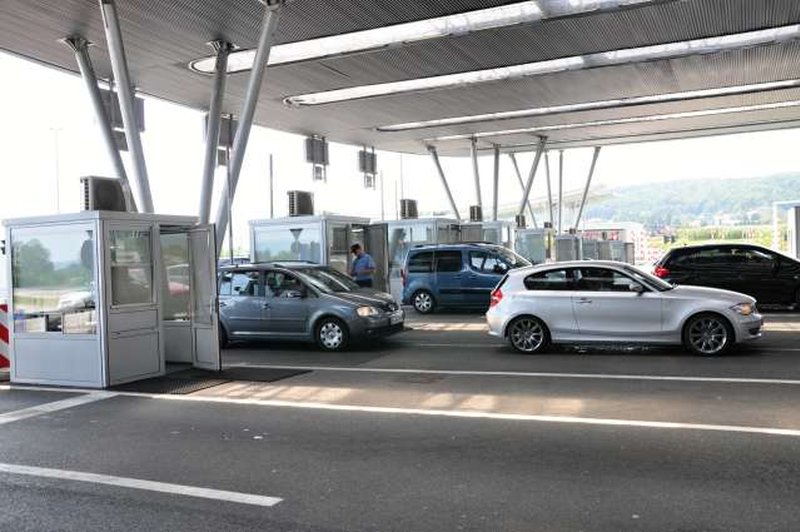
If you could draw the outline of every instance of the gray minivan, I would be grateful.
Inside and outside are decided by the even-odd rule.
[[[223,346],[234,340],[277,339],[312,341],[325,351],[337,351],[345,349],[351,341],[368,338],[386,336],[404,330],[404,311],[390,295],[376,290],[358,287],[349,277],[333,269],[307,262],[280,262],[229,266],[219,269],[219,289],[220,341]]]

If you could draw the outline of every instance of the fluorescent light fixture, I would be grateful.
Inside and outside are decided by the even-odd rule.
[[[395,124],[377,127],[376,130],[382,132],[396,132],[484,122],[536,117],[576,112],[630,107],[651,104],[666,103],[716,97],[757,93],[796,88],[800,88],[800,79],[785,80],[759,83],[662,94],[611,99],[508,111],[445,118]]]
[[[634,117],[589,121],[536,127],[512,129],[465,134],[443,136],[424,140],[425,143],[441,142],[522,134],[532,134],[536,135],[549,132],[585,128],[665,121],[667,120],[693,118],[724,115],[729,114],[790,108],[800,106],[800,100],[792,100],[790,101],[700,110]]]
[[[348,54],[377,50],[393,46],[401,46],[416,42],[445,37],[463,35],[473,32],[536,22],[544,18],[551,18],[652,2],[653,0],[531,0],[500,6],[372,29],[272,46],[268,64],[273,65],[292,63]],[[251,70],[255,56],[255,49],[233,51],[229,56],[228,73]],[[189,67],[198,73],[213,74],[215,67],[215,55],[191,61]]]
[[[373,97],[393,95],[450,87],[465,86],[495,81],[508,80],[567,71],[609,66],[616,66],[647,61],[660,60],[698,54],[728,51],[748,46],[772,44],[800,38],[800,24],[734,34],[724,36],[610,51],[502,67],[393,82],[360,86],[286,97],[284,103],[294,106],[307,106],[328,104]]]

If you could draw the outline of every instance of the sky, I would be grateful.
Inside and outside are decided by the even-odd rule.
[[[0,118],[0,219],[80,210],[80,177],[85,175],[114,176],[113,170],[103,146],[85,89],[79,77],[0,52]],[[234,242],[238,248],[248,248],[247,220],[269,217],[268,156],[274,154],[276,218],[288,214],[287,190],[313,190],[316,210],[379,219],[397,217],[397,197],[418,199],[420,213],[449,211],[449,204],[431,160],[426,156],[378,152],[378,167],[383,177],[383,190],[365,190],[357,166],[357,147],[331,143],[327,183],[314,182],[304,158],[303,137],[257,126],[253,128],[234,204]],[[800,130],[778,131],[603,148],[592,185],[609,187],[674,180],[724,177],[745,178],[799,170],[796,148],[800,143]],[[146,98],[143,141],[154,204],[158,213],[197,215],[203,154],[203,112],[152,98]],[[470,161],[466,158],[441,158],[461,216],[468,216],[468,206],[476,202]],[[568,191],[583,188],[591,159],[592,149],[577,149],[565,151],[564,187]],[[512,204],[520,200],[520,188],[508,158],[501,158],[499,204]],[[492,205],[492,156],[479,158],[484,205]],[[533,197],[545,195],[543,173],[534,182]],[[517,156],[524,176],[533,158],[529,153]],[[224,169],[219,169],[215,180],[219,186],[225,178]],[[214,214],[220,186],[215,188]],[[551,170],[557,170],[554,156]],[[126,168],[131,164],[124,153]]]

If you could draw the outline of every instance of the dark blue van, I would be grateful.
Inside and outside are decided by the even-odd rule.
[[[412,248],[408,253],[402,273],[404,286],[403,295],[403,303],[413,305],[417,313],[428,314],[440,307],[476,309],[484,310],[489,307],[490,294],[493,289],[510,269],[532,265],[529,261],[506,248],[498,245],[486,243],[462,243],[461,244],[419,245]]]

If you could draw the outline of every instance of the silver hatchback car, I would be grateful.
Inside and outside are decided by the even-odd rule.
[[[755,299],[747,295],[720,289],[690,286],[675,286],[627,264],[601,261],[582,261],[543,265],[511,271],[493,291],[487,318],[490,334],[507,339],[516,350],[527,353],[541,352],[551,343],[611,343],[682,344],[693,353],[703,355],[720,355],[736,343],[760,338],[764,319],[757,311]]]
[[[333,269],[306,262],[285,262],[230,266],[221,268],[219,272],[220,341],[223,346],[232,340],[278,339],[312,341],[325,351],[337,351],[345,349],[352,341],[389,335],[404,330],[404,312],[390,294],[360,287],[348,277]]]

